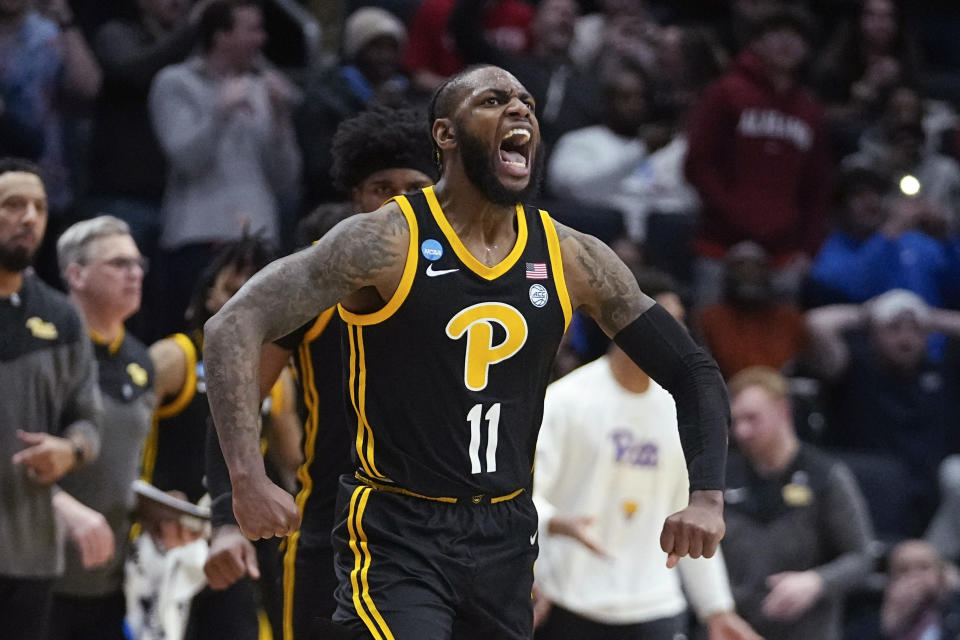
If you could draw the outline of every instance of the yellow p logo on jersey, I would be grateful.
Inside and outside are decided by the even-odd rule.
[[[447,324],[446,333],[452,340],[459,340],[466,332],[467,342],[465,358],[464,377],[466,387],[473,391],[479,391],[487,387],[489,366],[514,356],[523,346],[527,338],[528,330],[526,320],[518,310],[510,305],[497,302],[487,302],[470,306],[457,313]],[[503,341],[496,345],[493,344],[493,323],[499,324],[504,330],[506,335]]]

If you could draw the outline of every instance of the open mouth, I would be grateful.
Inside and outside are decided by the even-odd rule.
[[[502,164],[512,173],[516,175],[526,175],[529,161],[529,144],[532,136],[529,130],[522,128],[512,128],[502,137],[499,153],[499,158]]]

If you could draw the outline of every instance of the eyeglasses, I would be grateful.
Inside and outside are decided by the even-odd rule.
[[[119,256],[108,260],[97,262],[88,263],[89,266],[100,265],[105,265],[118,270],[131,271],[139,267],[145,274],[149,268],[149,260],[145,257],[127,257]]]

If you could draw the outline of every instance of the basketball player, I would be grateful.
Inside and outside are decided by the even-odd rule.
[[[299,470],[296,503],[302,520],[300,528],[288,539],[283,564],[284,579],[283,639],[306,638],[314,618],[330,618],[335,608],[334,592],[336,585],[330,534],[333,528],[339,475],[353,470],[350,455],[352,441],[342,402],[344,366],[339,344],[344,322],[332,307],[291,334],[264,347],[260,360],[261,392],[269,388],[292,355],[300,387],[300,416],[304,425],[303,462]],[[437,172],[423,112],[411,109],[372,108],[339,125],[333,141],[334,162],[331,175],[339,188],[351,195],[350,209],[355,213],[373,211],[394,195],[417,191],[436,182]],[[213,504],[214,544],[204,569],[211,585],[222,589],[258,569],[252,546],[237,530],[229,493],[229,480],[215,436],[208,438],[207,473]],[[343,216],[330,215],[329,209],[312,226],[307,244],[320,237]]]
[[[431,103],[432,136],[443,169],[437,187],[393,199],[375,212],[347,218],[312,247],[274,263],[252,279],[206,326],[205,352],[211,408],[233,487],[233,504],[240,528],[250,538],[288,535],[298,527],[300,517],[291,496],[267,479],[258,445],[259,345],[283,335],[335,303],[346,326],[346,405],[355,434],[353,455],[358,471],[340,478],[340,519],[334,533],[338,585],[335,619],[362,637],[430,640],[452,638],[528,638],[532,628],[531,588],[537,547],[537,516],[529,494],[534,450],[551,363],[573,309],[583,309],[646,371],[674,395],[691,484],[690,505],[667,519],[660,539],[670,567],[682,556],[712,556],[723,533],[722,494],[728,412],[723,383],[715,366],[670,315],[640,291],[631,273],[602,242],[554,223],[547,214],[519,204],[537,188],[539,132],[531,96],[513,76],[494,66],[472,68],[442,84]]]

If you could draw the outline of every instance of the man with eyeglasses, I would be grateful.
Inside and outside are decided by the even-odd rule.
[[[103,405],[101,424],[102,447],[99,460],[62,481],[54,499],[55,509],[67,526],[66,571],[55,583],[47,640],[76,640],[87,638],[122,640],[126,608],[122,586],[125,556],[131,528],[132,484],[139,474],[140,451],[149,432],[155,403],[154,370],[146,346],[125,331],[124,322],[140,308],[142,283],[146,266],[126,222],[112,216],[103,215],[73,224],[57,240],[58,265],[72,302],[83,316],[98,364],[98,379]]]
[[[100,443],[98,429],[100,400],[91,345],[84,333],[82,320],[67,300],[33,273],[29,266],[42,240],[47,224],[47,193],[36,166],[22,159],[0,158],[0,506],[0,616],[3,638],[42,638],[49,613],[54,579],[64,571],[61,537],[54,512],[54,483],[98,457]]]

